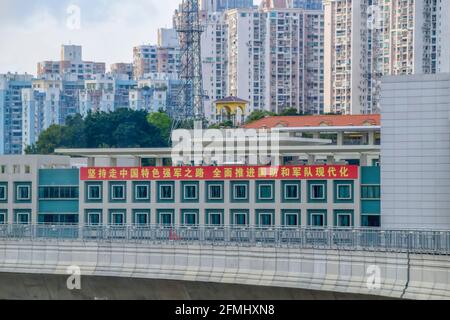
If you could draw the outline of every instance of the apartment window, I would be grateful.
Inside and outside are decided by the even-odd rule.
[[[31,167],[29,165],[25,165],[24,168],[26,174],[30,174],[31,172]]]
[[[312,210],[308,211],[308,225],[312,227],[324,227],[327,225],[326,216],[327,216],[326,211],[318,210]]]
[[[126,198],[126,189],[124,184],[111,184],[111,200],[114,201],[124,201]]]
[[[78,187],[72,186],[45,186],[39,188],[39,199],[50,200],[61,200],[59,199],[65,200],[78,199]]]
[[[257,225],[261,227],[271,226],[274,225],[274,213],[273,211],[261,210],[257,210],[256,213]]]
[[[150,185],[148,184],[135,184],[134,187],[134,197],[136,201],[141,201],[150,200]]]
[[[232,202],[248,202],[248,192],[249,184],[247,183],[231,182]]]
[[[29,185],[17,185],[16,188],[16,200],[19,201],[30,201],[31,199],[31,186]]]
[[[198,217],[198,211],[194,210],[182,210],[181,212],[182,224],[187,225],[197,225],[199,224]]]
[[[293,227],[300,226],[301,224],[301,212],[298,210],[283,210],[282,213],[283,226]]]
[[[300,193],[300,182],[290,181],[282,181],[283,202],[298,202],[301,200]]]
[[[0,225],[6,224],[7,220],[7,216],[6,211],[0,211]]]
[[[7,174],[7,166],[5,165],[1,165],[0,168],[0,174]]]
[[[310,183],[309,181],[309,202],[326,202],[326,182],[315,181],[311,181]]]
[[[206,224],[209,225],[222,225],[224,224],[223,217],[223,211],[221,210],[207,210],[206,215]]]
[[[335,202],[352,202],[353,200],[353,182],[337,181],[334,182],[335,190]]]
[[[335,211],[334,214],[334,223],[336,227],[344,227],[342,228],[348,227],[352,227],[353,225],[353,211]]]
[[[20,174],[20,165],[13,165],[13,174]]]
[[[208,199],[206,200],[213,201],[219,201],[223,200],[223,184],[207,184],[208,194]]]
[[[30,212],[26,211],[17,211],[16,214],[16,223],[19,224],[29,224],[30,222]]]
[[[159,181],[158,186],[158,200],[161,202],[173,202],[174,200],[174,186],[175,186],[173,182],[169,183],[160,183]]]
[[[119,225],[124,225],[126,220],[126,216],[124,211],[111,211],[110,214],[110,225],[121,226]]]
[[[92,226],[96,226],[101,224],[101,212],[99,211],[87,211],[86,216],[86,221],[87,225]]]
[[[362,219],[361,223],[362,227],[371,228],[379,228],[381,225],[381,219],[380,215],[362,215],[361,218]]]
[[[274,191],[273,193],[274,187],[274,182],[258,182],[260,181],[256,182],[257,190],[257,200],[261,202],[272,202],[274,199]]]
[[[381,197],[381,189],[379,185],[365,185],[361,187],[361,199],[375,200],[379,200]]]
[[[150,224],[150,212],[145,210],[138,210],[134,211],[134,224],[139,225],[146,225]]]
[[[7,185],[5,184],[0,184],[0,201],[6,202],[7,200]]]
[[[198,199],[198,187],[199,187],[198,183],[194,183],[188,182],[190,183],[182,182],[183,196],[183,197],[182,201],[186,202],[187,201],[197,201]]]
[[[174,218],[174,214],[173,210],[159,210],[158,213],[158,223],[162,225],[172,225],[175,223]]]
[[[234,224],[237,225],[248,225],[248,214],[241,212],[236,212],[238,213],[234,213]]]
[[[87,200],[90,201],[97,201],[102,199],[102,186],[98,184],[93,185],[89,184],[87,186]]]

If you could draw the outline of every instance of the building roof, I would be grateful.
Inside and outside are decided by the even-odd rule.
[[[246,103],[250,103],[247,101],[234,96],[229,96],[224,98],[223,98],[216,101],[213,103],[225,103],[229,102]]]
[[[379,114],[373,114],[369,115],[331,115],[309,116],[277,116],[267,117],[244,126],[245,128],[260,129],[266,128],[268,129],[280,127],[298,127],[296,128],[305,127],[350,127],[373,126],[380,126],[381,122],[381,118]]]

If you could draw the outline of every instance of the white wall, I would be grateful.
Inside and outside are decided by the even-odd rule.
[[[385,77],[382,82],[382,144],[381,148],[382,210],[382,226],[386,228],[415,228],[450,229],[450,74],[439,74],[437,75],[420,75],[393,77]]]

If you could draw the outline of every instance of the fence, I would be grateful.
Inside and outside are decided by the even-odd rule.
[[[66,241],[123,242],[157,243],[192,244],[199,243],[217,245],[281,247],[346,250],[358,250],[396,252],[408,252],[446,255],[450,254],[450,231],[389,230],[371,229],[325,228],[304,228],[274,227],[268,228],[233,226],[169,226],[157,225],[89,226],[67,225],[0,225],[0,240],[29,240],[38,241],[49,240]]]

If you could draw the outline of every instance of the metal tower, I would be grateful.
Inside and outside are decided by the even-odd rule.
[[[181,51],[179,76],[182,81],[182,86],[179,94],[177,106],[174,115],[173,114],[178,126],[180,122],[188,120],[203,120],[204,116],[204,105],[203,101],[204,97],[202,78],[201,45],[201,35],[203,31],[199,15],[199,0],[183,0],[175,20],[176,29],[179,38]]]

